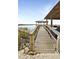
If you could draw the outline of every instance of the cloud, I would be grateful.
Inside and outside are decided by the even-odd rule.
[[[26,24],[26,21],[21,19],[18,19],[18,24]]]
[[[35,21],[31,19],[32,20],[28,19],[23,19],[19,18],[18,20],[18,24],[35,24]]]

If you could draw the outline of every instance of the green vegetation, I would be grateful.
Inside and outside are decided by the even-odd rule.
[[[21,50],[21,38],[25,39],[25,42],[24,43],[26,47],[26,43],[30,43],[29,42],[28,29],[26,28],[18,28],[18,50]]]

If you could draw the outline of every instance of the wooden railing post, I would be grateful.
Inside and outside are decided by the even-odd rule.
[[[37,33],[39,29],[38,25],[35,30],[35,31],[30,33],[30,47],[28,53],[28,54],[33,55],[37,54],[36,53],[34,47],[34,45]]]
[[[56,52],[59,52],[59,43],[60,45],[59,40],[60,39],[59,36],[57,36],[56,45]]]
[[[36,21],[36,25],[37,27],[37,23]]]
[[[30,46],[28,54],[32,55],[36,54],[34,52],[34,38],[33,33],[30,33]]]
[[[33,45],[34,47],[33,38],[33,34],[30,33],[30,51],[33,51]]]

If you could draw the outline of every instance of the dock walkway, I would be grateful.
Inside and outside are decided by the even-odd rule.
[[[53,53],[54,51],[54,46],[53,41],[50,37],[48,33],[44,28],[45,27],[41,26],[38,33],[35,43],[35,48],[36,52],[43,53]]]
[[[23,52],[24,50],[19,51],[19,55],[18,53],[19,59],[60,59],[60,57],[59,53],[55,52],[54,47],[53,39],[51,39],[47,31],[41,26],[37,35],[37,37],[35,41],[35,49],[37,53],[38,51],[38,54],[31,56],[32,55],[23,54]]]

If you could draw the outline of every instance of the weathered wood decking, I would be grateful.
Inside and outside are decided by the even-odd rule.
[[[47,31],[41,26],[38,32],[37,37],[35,41],[35,50],[38,54],[31,56],[33,55],[23,54],[24,50],[19,51],[18,55],[19,59],[60,59],[60,54],[56,52],[55,51],[54,40],[50,38],[50,37]],[[28,51],[28,49],[25,50]]]
[[[52,39],[50,37],[47,31],[41,26],[38,33],[35,43],[35,48],[36,52],[41,53],[51,53],[55,52],[54,44]]]

